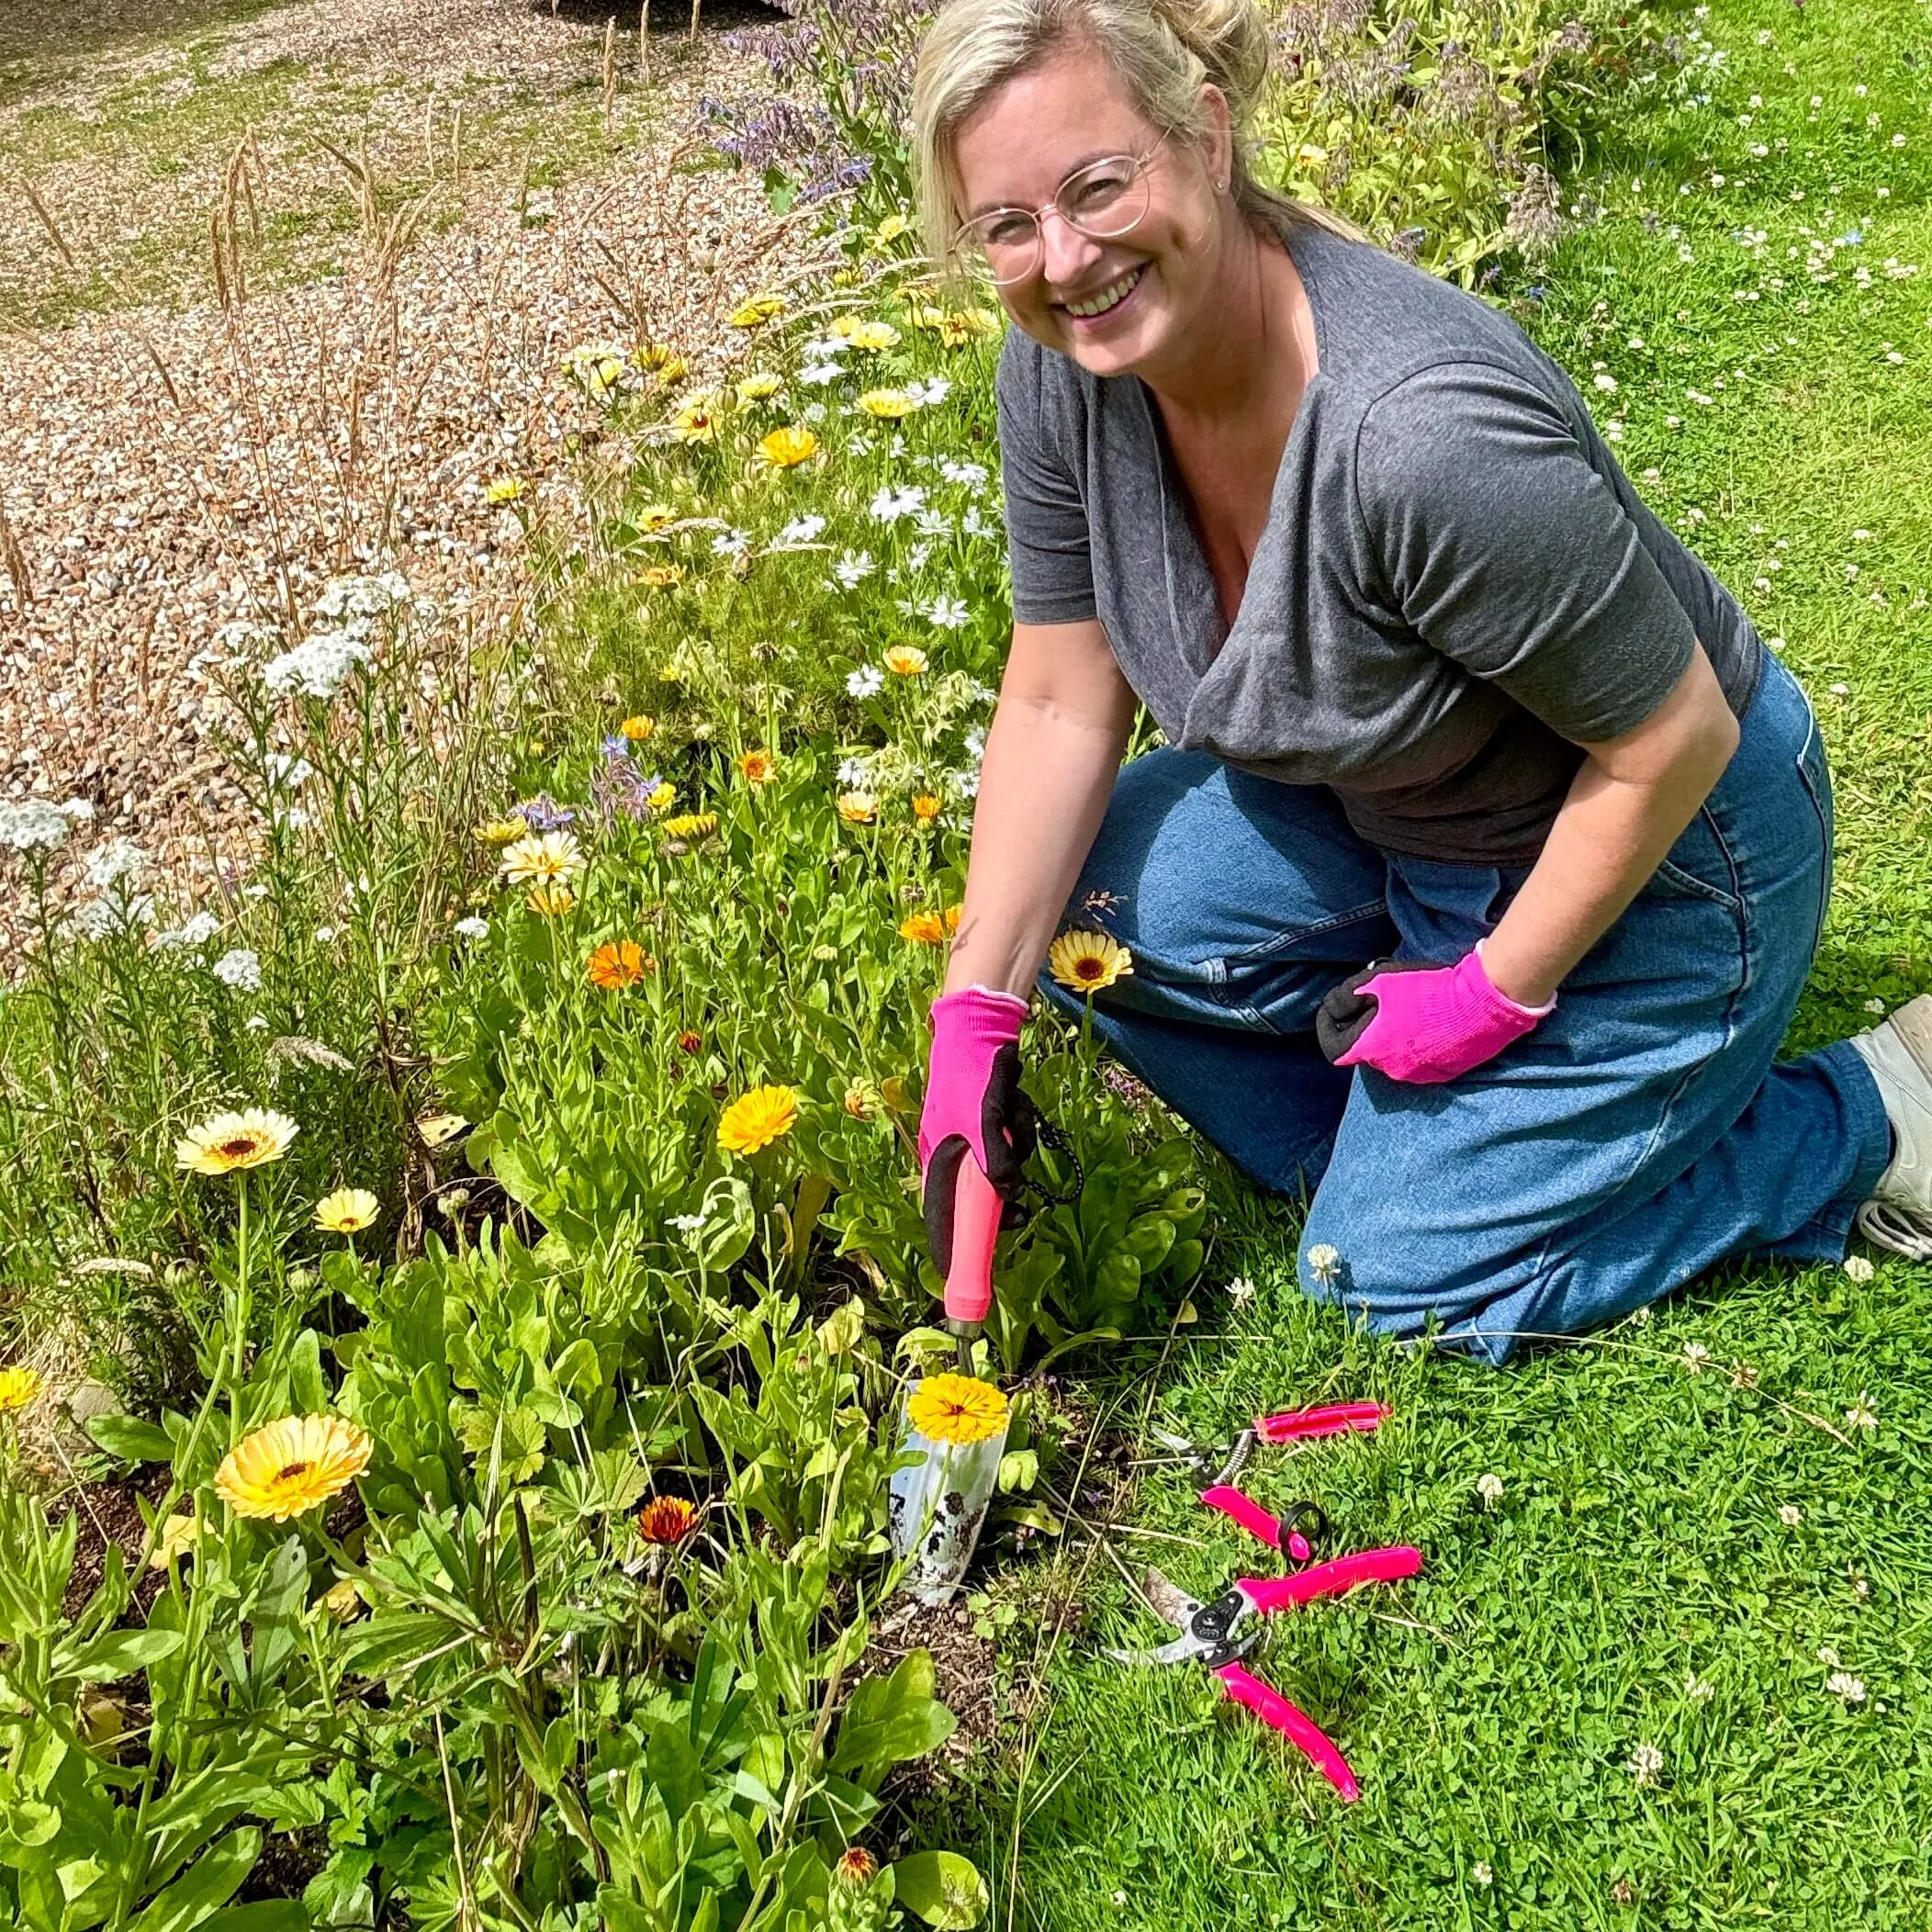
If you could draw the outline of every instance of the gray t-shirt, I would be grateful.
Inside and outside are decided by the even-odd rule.
[[[996,390],[1017,621],[1045,624],[1099,617],[1125,678],[1174,746],[1208,752],[1268,779],[1332,787],[1360,836],[1385,850],[1477,864],[1533,863],[1582,758],[1577,742],[1610,739],[1641,724],[1673,689],[1701,640],[1733,710],[1742,717],[1761,670],[1763,646],[1732,597],[1643,503],[1599,435],[1572,382],[1511,320],[1472,296],[1372,247],[1297,223],[1284,233],[1312,308],[1320,360],[1291,428],[1235,624],[1228,629],[1156,406],[1139,377],[1099,378],[1016,330],[1007,331]]]

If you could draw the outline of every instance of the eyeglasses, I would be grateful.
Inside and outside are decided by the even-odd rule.
[[[1147,173],[1167,136],[1163,136],[1145,153],[1106,156],[1084,165],[1064,179],[1052,200],[1035,211],[1007,207],[990,210],[963,224],[955,239],[960,246],[971,245],[983,256],[995,285],[1004,286],[1024,280],[1039,267],[1043,243],[1041,219],[1050,208],[1073,230],[1094,240],[1114,239],[1131,230],[1146,215],[1151,198]]]

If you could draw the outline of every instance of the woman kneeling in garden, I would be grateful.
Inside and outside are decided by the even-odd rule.
[[[1527,1334],[1572,1332],[1629,1312],[1728,1255],[1841,1258],[1853,1226],[1899,1252],[1932,1258],[1932,994],[1859,1039],[1773,1064],[1813,956],[1829,890],[1833,814],[1823,745],[1804,695],[1723,587],[1638,499],[1565,375],[1504,316],[1255,183],[1241,141],[1267,63],[1267,28],[1249,0],[950,0],[926,40],[914,106],[924,227],[936,257],[983,260],[1012,320],[997,382],[1017,623],[986,753],[961,921],[934,1032],[920,1151],[936,1203],[968,1150],[1010,1192],[1029,1139],[1017,1091],[1024,1000],[1063,915],[1126,945],[1132,969],[1095,1000],[1094,1023],[1113,1051],[1261,1185],[1313,1195],[1298,1264],[1304,1287],[1392,1333],[1438,1330],[1493,1363]],[[1139,700],[1170,747],[1120,766]]]

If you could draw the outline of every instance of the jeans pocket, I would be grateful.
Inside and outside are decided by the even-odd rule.
[[[1646,883],[1645,893],[1657,897],[1702,900],[1736,911],[1742,904],[1736,864],[1713,814],[1707,805],[1701,808]]]

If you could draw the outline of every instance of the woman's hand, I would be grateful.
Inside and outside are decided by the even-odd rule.
[[[931,1010],[933,1039],[917,1145],[924,1187],[924,1209],[934,1262],[943,1275],[950,1266],[954,1207],[960,1161],[971,1157],[1005,1201],[1017,1199],[1026,1160],[1035,1146],[1034,1107],[1019,1085],[1018,1038],[1028,1012],[1025,999],[974,985],[938,999]]]
[[[1524,1007],[1500,993],[1486,974],[1481,945],[1450,968],[1381,961],[1331,992],[1318,1018],[1318,1033],[1338,1066],[1368,1065],[1400,1082],[1437,1084],[1458,1078],[1529,1032],[1554,1008],[1555,999],[1539,1008]]]

